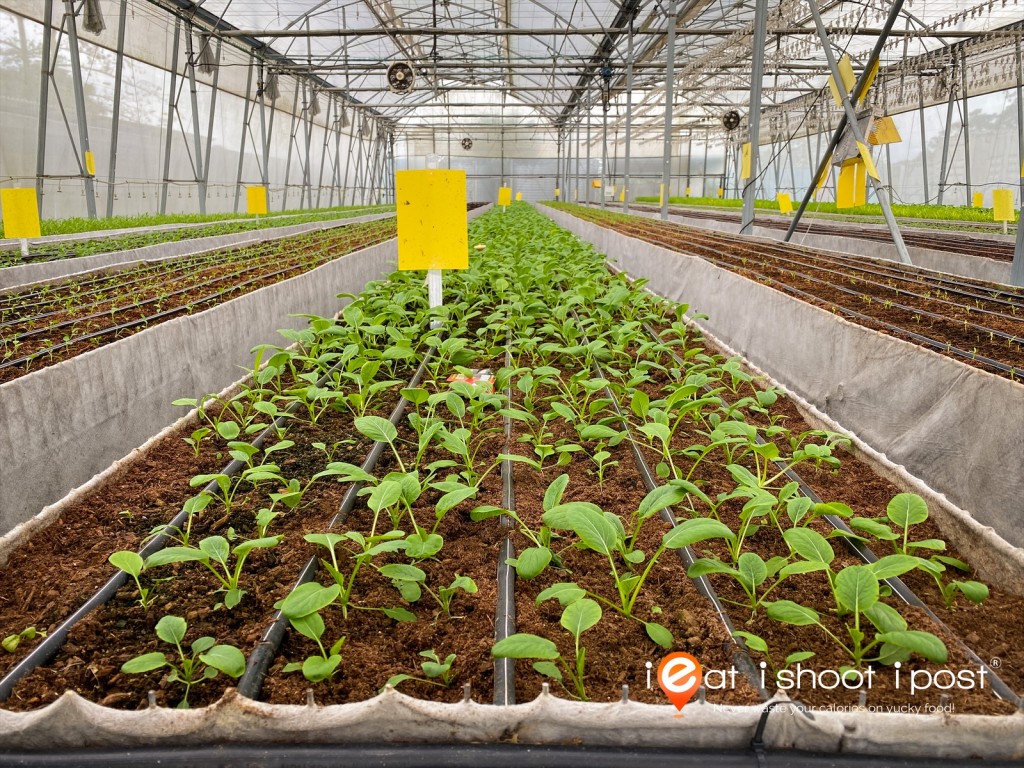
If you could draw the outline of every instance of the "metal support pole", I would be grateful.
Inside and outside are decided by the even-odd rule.
[[[215,56],[216,63],[211,84],[210,112],[208,118],[205,153],[205,163],[203,167],[202,181],[204,192],[208,196],[209,173],[212,155],[212,149],[220,71],[221,71],[220,61],[222,40],[218,39]],[[211,44],[208,39],[206,45]]]
[[[43,20],[43,34],[40,73],[40,94],[37,129],[36,188],[36,195],[40,219],[43,219],[43,205],[48,105],[48,98],[50,75],[50,52],[52,33],[52,22],[53,0],[45,0]]]
[[[581,176],[580,171],[581,149],[580,145],[581,141],[581,126],[578,121],[575,133],[576,137],[574,175],[574,198],[575,202],[579,203],[581,198],[580,193],[580,180]]]
[[[605,209],[606,203],[606,193],[605,186],[608,182],[609,178],[608,169],[608,146],[607,142],[608,134],[608,111],[603,109],[602,148],[602,159],[600,179],[601,179],[601,185],[599,194],[600,200],[600,207]]]
[[[80,142],[78,162],[82,170],[85,199],[88,217],[92,219],[97,218],[94,177],[89,171],[85,164],[86,153],[91,151],[89,140],[83,83],[78,45],[77,28],[73,0],[65,0],[68,43],[76,108],[76,115]]]
[[[663,156],[661,210],[660,218],[664,221],[668,220],[670,189],[671,163],[671,139],[674,102],[674,70],[675,48],[675,30],[677,19],[676,0],[668,0],[667,19],[665,97],[665,107],[663,137]]]
[[[288,195],[293,146],[296,142],[296,136],[298,128],[298,97],[300,88],[300,84],[296,82],[294,91],[293,102],[291,112],[291,124],[290,126],[284,183],[284,190],[281,210],[287,210],[288,204]]]
[[[176,109],[177,69],[180,41],[181,21],[176,15],[174,34],[172,44],[171,78],[170,83],[164,151],[163,176],[159,213],[162,215],[166,213],[167,196],[170,177],[170,166],[172,139],[174,127],[174,116]]]
[[[111,128],[111,134],[108,169],[108,184],[106,208],[106,218],[111,218],[113,213],[116,177],[116,165],[119,125],[119,115],[124,55],[127,4],[128,0],[121,0],[119,11],[114,87],[112,105]]]
[[[849,128],[858,144],[866,145],[866,140],[858,124],[854,105],[843,83],[832,48],[818,9],[816,0],[807,0],[809,9],[814,19],[819,39],[821,40],[830,71],[840,95]],[[883,184],[872,176],[868,175],[876,196],[893,239],[898,258],[903,263],[912,264],[897,223],[890,207],[887,193]],[[865,68],[870,69],[873,62],[870,58]]]
[[[233,209],[234,213],[238,213],[242,183],[242,177],[245,153],[246,136],[256,103],[251,101],[254,64],[254,55],[250,52],[244,103],[244,107],[240,141]]]
[[[266,110],[266,100],[264,92],[265,84],[264,65],[262,61],[259,66],[261,71],[261,82],[259,96],[259,105],[261,140],[261,157],[262,161],[261,176],[261,181],[269,197],[269,140],[267,124],[265,112]]]
[[[585,185],[585,199],[588,206],[591,201],[591,179],[592,175],[591,164],[591,140],[592,136],[591,132],[592,122],[592,104],[588,104],[587,111],[586,157],[584,185]]]
[[[1018,220],[1014,255],[1011,267],[1010,284],[1019,287],[1024,287],[1024,203],[1021,204],[1021,214]]]
[[[336,189],[340,192],[342,188],[340,177],[341,163],[340,141],[342,132],[341,127],[341,116],[344,105],[339,102],[336,106],[336,128],[334,128],[334,140],[335,146],[332,164],[331,183],[328,204],[329,208],[334,207],[334,198]]]
[[[951,62],[948,99],[940,168],[940,179],[937,200],[937,205],[942,205],[948,176],[948,169],[947,165],[949,150],[953,113],[956,100],[954,96],[955,70]]]
[[[1024,68],[1022,68],[1022,47],[1021,40],[1018,36],[1016,43],[1016,95],[1018,142],[1018,160],[1021,170],[1021,178],[1019,182],[1019,201],[1024,209]],[[1018,223],[1018,245],[1020,242],[1019,231],[1024,223],[1024,216]]]
[[[186,68],[189,81],[191,110],[192,115],[193,138],[195,157],[195,176],[197,182],[200,214],[206,215],[206,186],[204,179],[203,151],[200,128],[195,69],[195,53],[193,49],[193,35],[191,29],[186,29]]]
[[[300,193],[300,208],[307,205],[312,209],[311,178],[311,151],[312,133],[314,122],[314,117],[312,113],[312,106],[315,95],[311,85],[303,89],[309,93],[309,97],[306,101],[304,133],[305,145],[305,155],[302,167],[303,172],[302,181],[302,187]]]
[[[561,196],[560,192],[562,188],[561,183],[562,146],[563,144],[562,138],[563,134],[560,128],[557,135],[556,154],[556,167],[554,184],[554,188],[559,190],[559,193],[555,199],[561,200]]]
[[[324,137],[322,147],[318,178],[316,208],[320,208],[322,195],[324,169],[329,149],[330,130],[332,125],[332,112],[334,105],[334,99],[328,97],[325,119]]]
[[[632,124],[632,94],[634,82],[634,70],[633,66],[634,52],[634,31],[633,26],[635,15],[630,17],[627,36],[627,63],[626,86],[626,110],[623,183],[623,213],[629,213],[630,191],[630,171]]]
[[[922,172],[924,188],[923,193],[923,201],[927,203],[929,196],[929,188],[928,169],[925,120],[924,105],[924,96],[923,92],[924,88],[923,75],[919,74],[918,81],[919,103],[920,136],[921,144],[922,166]]]
[[[963,107],[962,120],[964,139],[966,195],[966,204],[970,205],[972,201],[972,186],[970,140],[969,113],[967,78],[967,58],[966,47],[961,52],[961,68],[962,98]]]
[[[817,169],[793,218],[783,241],[787,242],[791,239],[808,204],[816,189],[818,180],[825,171],[831,159],[832,154],[840,139],[846,126],[847,118],[844,113],[837,128],[832,134],[831,140],[825,153],[819,155],[820,159]],[[851,98],[855,101],[860,99],[864,92],[868,77],[902,9],[903,0],[894,0],[882,32],[877,39],[871,52],[865,59],[864,68],[855,85]],[[826,41],[826,48],[831,52]],[[820,142],[821,132],[818,136]]]

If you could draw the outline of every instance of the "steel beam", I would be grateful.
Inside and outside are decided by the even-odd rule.
[[[940,177],[937,200],[937,205],[942,205],[947,182],[949,169],[947,165],[951,133],[953,112],[956,101],[954,94],[954,80],[956,76],[955,67],[951,61],[947,109],[940,166]]]
[[[664,125],[663,132],[663,156],[661,210],[660,218],[664,221],[668,221],[671,173],[671,141],[674,101],[674,67],[677,11],[676,0],[669,0],[666,12],[667,34],[665,50],[666,54],[665,99]]]
[[[760,174],[759,149],[761,102],[766,34],[768,0],[755,0],[755,11],[752,50],[752,67],[748,124],[748,141],[750,145],[750,175],[743,188],[743,202],[739,234],[749,235],[753,234],[755,212],[754,207],[758,179]]]
[[[966,205],[972,205],[972,186],[971,163],[969,109],[967,79],[967,64],[966,49],[961,49],[962,63],[961,70],[963,107],[962,108],[962,122],[964,137],[965,172],[966,192]]]
[[[51,59],[50,51],[52,34],[52,22],[53,0],[45,0],[43,16],[43,34],[40,69],[40,92],[37,127],[36,189],[37,203],[41,220],[43,217],[43,203],[44,187],[49,88]]]
[[[94,176],[87,170],[85,157],[91,150],[89,139],[81,64],[78,46],[77,25],[73,0],[65,0],[65,13],[69,55],[72,73],[72,79],[76,108],[76,114],[80,144],[77,161],[82,172],[85,199],[88,217],[92,219],[97,218]]]
[[[176,17],[172,45],[171,78],[170,83],[166,131],[164,139],[164,152],[163,175],[159,212],[162,215],[166,214],[166,210],[170,172],[171,149],[174,126],[174,115],[176,111],[177,90],[177,73],[178,55],[180,44],[181,20]]]
[[[200,214],[206,215],[206,185],[204,180],[203,152],[200,129],[195,69],[195,53],[193,47],[193,32],[190,28],[186,30],[186,69],[189,81],[195,159],[194,170],[198,188]]]
[[[124,55],[127,4],[128,0],[120,0],[115,66],[114,89],[112,103],[111,130],[108,170],[108,185],[106,207],[106,218],[111,218],[113,214],[116,178],[116,166],[119,126],[119,117]]]
[[[245,93],[239,150],[233,208],[233,213],[238,213],[242,184],[242,176],[245,156],[246,138],[256,104],[252,99],[252,86],[255,61],[254,54],[250,53],[247,71],[247,80]]]
[[[924,85],[923,78],[919,75],[918,81],[919,103],[920,135],[922,160],[923,192],[923,202],[927,204],[929,196],[928,160],[927,157],[927,139],[925,123],[924,100]],[[889,163],[887,154],[887,168]]]
[[[222,41],[218,40],[215,56],[216,63],[211,84],[210,112],[208,118],[205,152],[205,163],[203,167],[202,180],[204,191],[204,207],[205,199],[208,195],[209,173],[211,161],[215,118],[219,84]],[[206,45],[211,44],[208,39]]]

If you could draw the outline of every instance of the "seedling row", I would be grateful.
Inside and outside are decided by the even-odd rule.
[[[116,276],[76,279],[5,296],[0,311],[0,381],[10,380],[181,315],[197,312],[320,266],[344,254],[394,237],[394,220],[381,220],[293,238],[286,244],[276,241],[209,255],[119,270]]]
[[[699,256],[710,262],[839,313],[850,320],[921,345],[980,368],[1017,380],[1024,372],[1024,320],[1020,291],[1009,291],[976,282],[972,297],[954,297],[948,286],[933,282],[917,271],[908,280],[900,275],[876,280],[838,259],[804,247],[788,245],[750,244],[741,237],[574,206],[566,209],[578,217],[670,249]]]
[[[339,703],[367,699],[389,684],[414,695],[445,700],[495,700],[495,684],[524,701],[547,683],[561,696],[614,701],[628,684],[632,698],[661,703],[661,692],[644,689],[645,666],[672,650],[689,650],[711,669],[737,668],[732,687],[706,690],[708,700],[750,704],[763,698],[757,664],[764,661],[769,694],[787,667],[822,662],[851,677],[876,669],[962,669],[971,665],[956,637],[895,599],[886,580],[917,573],[930,583],[941,612],[985,611],[990,591],[940,539],[919,497],[896,493],[861,510],[857,499],[810,499],[786,471],[809,472],[808,486],[827,485],[852,461],[844,437],[791,423],[782,392],[755,383],[738,362],[713,353],[686,322],[687,307],[664,302],[622,276],[611,276],[598,255],[523,205],[473,222],[470,242],[486,247],[467,272],[451,275],[446,307],[428,311],[420,278],[407,274],[374,283],[335,320],[314,317],[307,331],[288,333],[285,346],[257,348],[251,383],[227,402],[201,398],[180,404],[199,408],[199,421],[174,440],[178,463],[166,491],[180,520],[170,529],[149,504],[127,506],[115,547],[103,539],[89,549],[97,573],[109,576],[117,566],[124,582],[114,599],[76,624],[56,658],[14,684],[7,706],[30,710],[55,698],[66,685],[110,706],[141,707],[151,689],[164,706],[210,703],[237,680],[242,692],[280,703]],[[43,642],[76,601],[47,606],[50,596],[18,595],[23,613],[1,615],[4,631],[20,635],[5,670]],[[494,578],[501,567],[515,569],[515,631],[494,636],[494,626],[510,627]],[[956,698],[963,710],[994,713],[1010,707],[987,691]],[[884,555],[868,566],[837,541],[851,539]],[[516,659],[514,680],[494,680],[504,658]],[[901,694],[883,689],[868,695],[898,702]],[[826,516],[844,519],[846,530],[823,523]]]

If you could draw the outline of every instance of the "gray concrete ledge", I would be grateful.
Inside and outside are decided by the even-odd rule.
[[[307,320],[289,315],[304,313],[332,316],[345,305],[336,295],[342,292],[358,293],[368,281],[384,277],[394,266],[397,256],[395,239],[339,258],[302,275],[256,291],[200,313],[170,321],[0,386],[0,536],[95,475],[181,415],[181,409],[170,406],[173,399],[220,391],[228,383],[236,380],[251,363],[250,349],[259,344],[279,341],[278,328],[304,328]]]
[[[996,283],[1009,284],[1011,263],[976,256],[908,246],[908,252],[915,266],[935,271]],[[890,243],[828,234],[803,233],[797,232],[790,243],[853,255],[879,258],[891,261],[898,261],[894,245]],[[739,230],[739,223],[687,216],[684,212],[670,211],[670,221],[689,226],[736,234]],[[757,226],[755,218],[754,235],[781,242],[785,235],[785,231]],[[660,213],[633,211],[636,215],[660,220]]]
[[[334,220],[312,222],[268,229],[155,244],[150,246],[88,256],[21,265],[0,269],[0,293],[14,291],[36,283],[66,279],[73,276],[106,268],[119,268],[134,264],[202,254],[230,247],[250,245],[305,233],[325,230],[395,216],[390,212]]]
[[[1024,386],[853,323],[692,256],[680,254],[630,238],[542,205],[540,211],[593,245],[632,277],[650,279],[650,286],[661,296],[690,304],[692,311],[709,315],[699,325],[861,439],[864,443],[966,511],[982,526],[992,528],[1012,549],[1024,549],[1024,471]],[[1002,573],[1019,571],[1019,560],[1005,563]]]

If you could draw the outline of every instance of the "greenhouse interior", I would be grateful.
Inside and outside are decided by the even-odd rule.
[[[1007,766],[1024,764],[1024,334],[1024,2],[1001,0],[0,0],[0,764],[24,766],[581,766]]]

